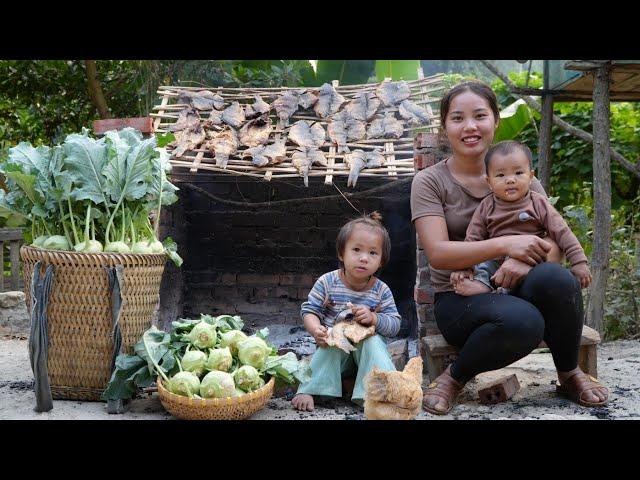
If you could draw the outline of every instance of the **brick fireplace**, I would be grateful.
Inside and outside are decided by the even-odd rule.
[[[343,183],[336,184],[343,193],[357,193],[349,199],[353,208],[334,186],[311,180],[308,189],[298,180],[269,182],[229,175],[214,175],[207,172],[173,173],[172,180],[180,189],[178,202],[162,211],[162,236],[172,235],[185,262],[180,269],[168,262],[161,288],[160,327],[168,328],[171,321],[179,317],[196,318],[200,313],[240,315],[248,328],[255,329],[274,324],[301,325],[300,307],[318,276],[338,267],[335,249],[335,240],[341,224],[358,215],[354,207],[361,211],[380,210],[392,241],[391,260],[379,275],[390,287],[403,320],[400,336],[416,338],[418,333],[418,321],[414,296],[416,269],[416,236],[410,217],[409,199],[411,176],[387,183],[360,177],[356,188],[346,188]]]

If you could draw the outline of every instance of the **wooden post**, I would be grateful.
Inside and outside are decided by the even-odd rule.
[[[551,170],[551,133],[553,110],[553,96],[549,95],[544,95],[542,101],[542,107],[539,138],[538,163],[537,176],[545,191],[549,194]]]
[[[551,132],[553,120],[553,95],[542,95],[542,107],[539,136],[538,163],[537,176],[545,191],[549,194],[551,170]],[[544,62],[544,89],[549,90],[549,63],[546,59]]]
[[[609,137],[610,121],[610,97],[609,93],[610,71],[610,63],[604,63],[594,71],[593,110],[593,143],[594,147],[593,166],[594,215],[593,246],[591,264],[593,279],[590,289],[590,300],[587,312],[586,323],[602,335],[604,324],[604,307],[607,279],[609,271],[608,267],[610,247],[611,207],[610,141]]]

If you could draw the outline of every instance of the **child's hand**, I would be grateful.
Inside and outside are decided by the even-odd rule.
[[[450,281],[453,287],[456,288],[459,282],[466,278],[473,281],[473,270],[461,270],[459,271],[455,271],[451,273],[450,277]]]
[[[570,270],[573,274],[578,280],[580,282],[581,288],[587,288],[590,284],[592,280],[592,275],[590,271],[586,262],[582,262],[571,267]]]
[[[373,325],[375,326],[377,322],[377,315],[373,312],[367,307],[363,305],[358,305],[352,308],[354,316],[355,321],[362,325],[367,327]]]
[[[327,347],[328,345],[326,341],[327,340],[328,332],[327,328],[323,325],[320,324],[313,328],[310,332],[315,340],[318,347]]]

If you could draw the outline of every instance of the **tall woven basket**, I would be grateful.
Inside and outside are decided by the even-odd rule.
[[[133,354],[133,347],[144,331],[150,328],[154,311],[158,303],[161,279],[167,257],[163,254],[83,253],[47,250],[23,246],[20,251],[22,261],[27,307],[31,309],[30,287],[33,269],[37,261],[42,261],[42,273],[48,265],[55,265],[54,279],[47,308],[48,330],[48,374],[53,398],[97,401],[108,383],[114,346],[112,327],[112,310],[107,267],[123,266],[122,300],[120,322],[124,353]]]

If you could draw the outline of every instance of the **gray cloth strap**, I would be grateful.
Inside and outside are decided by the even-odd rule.
[[[111,294],[112,320],[112,333],[114,344],[111,365],[111,374],[114,371],[116,358],[121,352],[122,344],[122,334],[119,326],[122,302],[121,290],[121,286],[123,282],[123,272],[124,268],[121,264],[114,267],[104,267],[107,271],[109,283],[109,287]]]
[[[31,295],[31,324],[29,342],[29,351],[31,366],[34,376],[34,386],[36,401],[35,412],[47,412],[53,408],[52,397],[48,373],[48,335],[47,306],[54,278],[54,265],[47,266],[44,276],[41,276],[40,269],[42,262],[38,261],[34,266],[32,276],[30,289]]]

